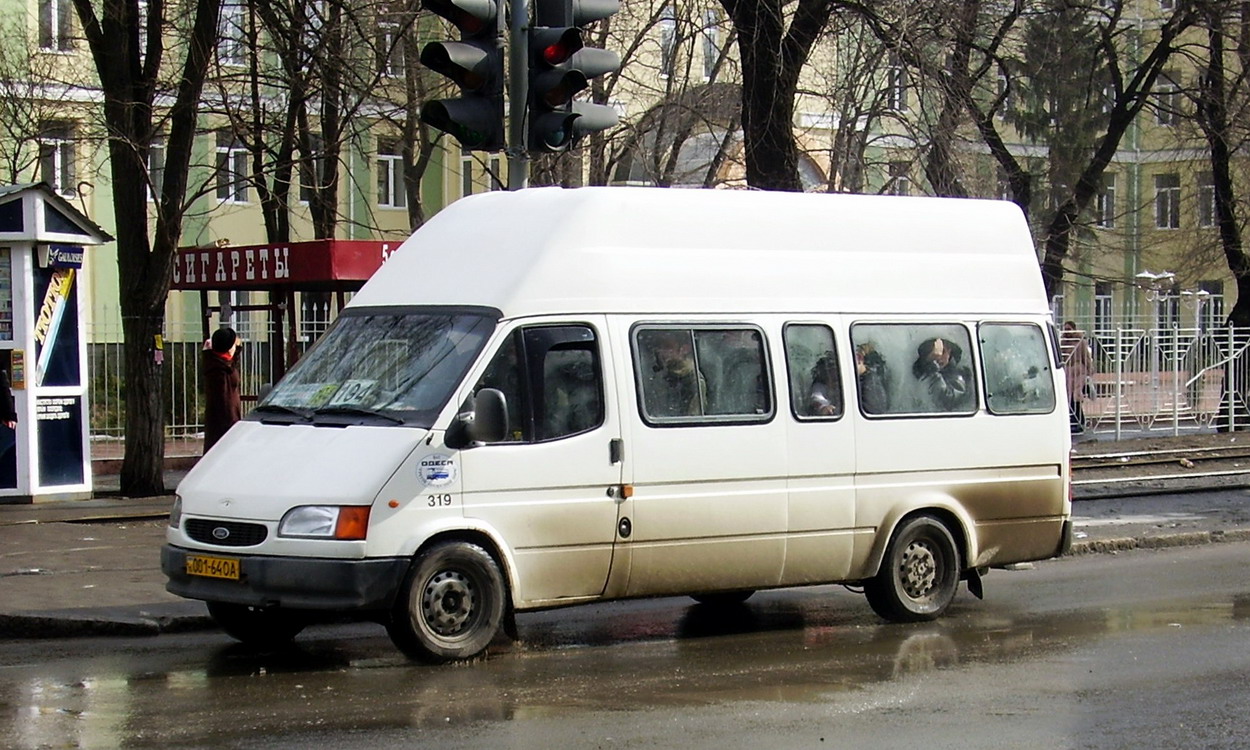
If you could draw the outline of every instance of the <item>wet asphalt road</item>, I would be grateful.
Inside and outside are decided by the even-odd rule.
[[[0,747],[332,748],[854,748],[865,747],[984,748],[1245,748],[1250,739],[1250,543],[1223,544],[1061,559],[1026,570],[993,572],[987,577],[985,602],[962,591],[948,616],[935,624],[883,625],[859,596],[835,586],[757,594],[740,610],[715,611],[675,598],[609,604],[520,616],[520,642],[499,645],[483,663],[445,667],[417,667],[401,660],[379,627],[362,625],[313,627],[287,652],[250,651],[215,633],[146,638],[0,642]]]

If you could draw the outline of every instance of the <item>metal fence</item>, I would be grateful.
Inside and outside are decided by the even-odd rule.
[[[203,433],[202,351],[205,345],[202,324],[197,320],[166,324],[161,368],[166,440],[186,443],[186,450],[198,452]],[[127,395],[120,319],[106,316],[86,326],[90,416],[90,438],[95,453],[118,453],[125,436],[124,415]],[[274,346],[288,348],[288,331],[279,331],[267,315],[237,313],[231,324],[244,341],[238,352],[244,412],[248,410],[263,387],[273,382],[272,351]],[[329,325],[331,314],[328,304],[304,307],[295,347],[299,354],[308,348]]]
[[[1077,387],[1069,407],[1074,420],[1079,413],[1084,430],[1097,437],[1115,440],[1152,435],[1176,435],[1225,429],[1250,429],[1250,329],[1150,329],[1126,327],[1083,334],[1092,351],[1093,369],[1086,382]],[[167,439],[194,444],[202,437],[203,398],[201,384],[202,329],[197,321],[167,329],[162,369]],[[123,366],[120,325],[105,321],[87,327],[88,341],[88,350],[90,436],[95,445],[123,442],[126,387]],[[240,356],[244,410],[248,409],[264,384],[272,382],[271,346],[286,346],[285,333],[276,332],[271,322],[259,315],[232,321],[244,340]],[[329,308],[304,311],[297,348],[301,351],[311,344],[330,322]]]
[[[1083,428],[1117,439],[1155,434],[1176,435],[1193,432],[1250,428],[1250,408],[1246,408],[1250,393],[1250,329],[1119,328],[1091,333],[1086,338],[1093,352],[1094,369],[1083,388],[1073,388],[1071,411],[1083,417]]]

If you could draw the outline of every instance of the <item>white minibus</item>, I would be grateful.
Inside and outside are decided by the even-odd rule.
[[[161,558],[170,592],[206,602],[211,615],[230,635],[252,643],[288,640],[317,618],[350,616],[382,622],[397,646],[416,660],[439,662],[476,658],[501,633],[515,634],[515,613],[620,598],[687,595],[709,607],[741,602],[758,590],[832,583],[861,585],[872,608],[889,621],[923,621],[942,615],[963,579],[978,597],[986,569],[1062,555],[1071,541],[1067,396],[1053,327],[1028,227],[1016,205],[999,201],[649,188],[541,188],[466,197],[439,213],[393,253],[308,354],[191,470],[180,485]]]

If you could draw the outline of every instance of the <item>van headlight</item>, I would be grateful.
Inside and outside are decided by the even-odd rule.
[[[279,523],[278,536],[346,540],[362,540],[366,538],[370,506],[299,506],[288,511]]]
[[[179,528],[181,519],[182,507],[182,500],[180,496],[176,495],[170,511],[168,525],[172,528]]]

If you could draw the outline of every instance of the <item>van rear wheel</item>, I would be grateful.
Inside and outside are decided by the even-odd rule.
[[[307,618],[297,613],[278,608],[266,608],[222,602],[207,602],[208,612],[215,623],[230,636],[245,644],[270,647],[287,644],[307,626]]]
[[[437,545],[417,558],[405,582],[387,627],[391,640],[409,657],[429,664],[471,659],[482,654],[502,628],[505,611],[505,586],[499,569],[491,555],[478,545],[465,542],[453,542]]]
[[[950,532],[944,524],[933,516],[921,515],[906,520],[896,530],[888,546],[878,574],[864,583],[865,594],[872,609],[884,619],[895,622],[916,622],[933,620],[942,615],[953,601],[959,581],[960,560],[958,549]]]

